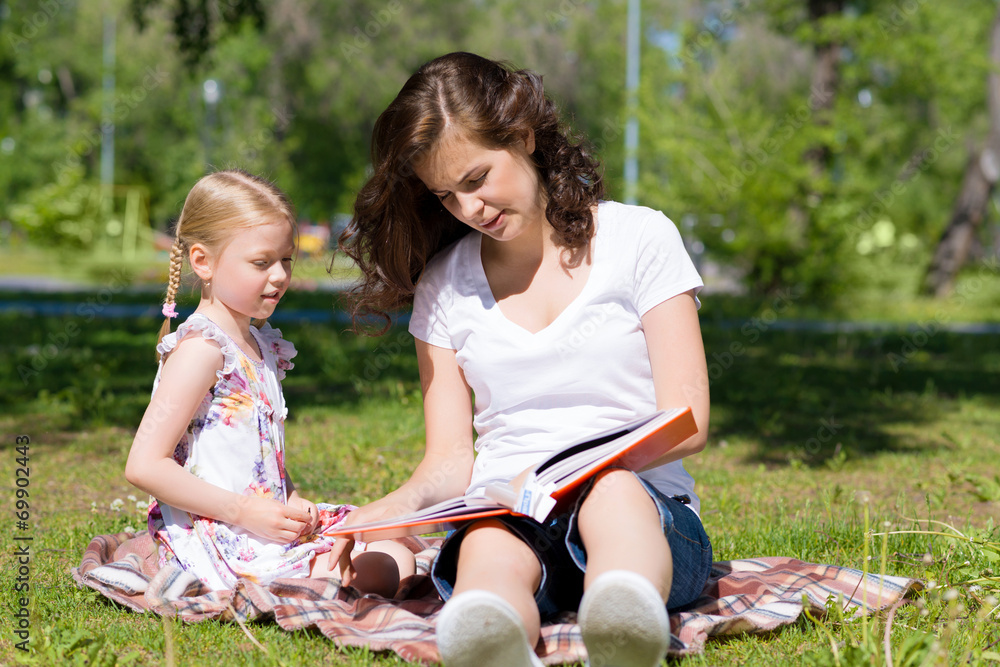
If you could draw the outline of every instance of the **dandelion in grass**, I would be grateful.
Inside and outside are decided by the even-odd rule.
[[[120,512],[124,505],[124,501],[120,498],[116,498],[115,500],[111,502],[110,507],[111,511]]]
[[[92,501],[91,506],[91,511],[92,513],[96,513],[98,512],[97,503],[96,501]]]

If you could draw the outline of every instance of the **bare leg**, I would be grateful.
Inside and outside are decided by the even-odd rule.
[[[585,593],[580,605],[578,617],[590,667],[649,667],[659,664],[669,645],[669,622],[664,602],[669,596],[672,574],[672,563],[669,545],[663,533],[656,506],[639,481],[629,471],[611,470],[600,474],[592,490],[582,504],[578,517],[581,537],[587,552],[587,568],[585,576]]]
[[[469,527],[460,546],[454,595],[450,598],[437,618],[436,631],[438,647],[444,663],[451,667],[541,667],[541,662],[534,650],[539,638],[539,611],[533,595],[541,580],[541,565],[532,550],[498,521],[487,520]]]
[[[528,546],[499,522],[487,520],[476,524],[467,531],[460,548],[454,595],[471,590],[483,590],[495,593],[512,605],[522,620],[530,646],[534,647],[538,640],[540,631],[540,616],[533,594],[541,582],[541,566],[536,556]]]
[[[371,593],[387,598],[394,597],[398,589],[401,576],[400,562],[396,560],[397,555],[411,575],[414,569],[413,555],[401,545],[396,545],[409,556],[409,564],[402,553],[389,553],[383,548],[374,548],[370,543],[368,550],[361,552],[356,552],[351,555],[352,565],[356,573],[349,583],[363,593]],[[312,562],[310,576],[316,578],[331,578],[342,580],[342,574],[337,563],[330,563],[328,552],[317,555]],[[387,551],[397,551],[391,548]]]
[[[415,574],[416,570],[415,558],[413,553],[405,546],[402,543],[389,540],[382,540],[368,543],[365,552],[369,553],[376,552],[387,554],[395,561],[397,568],[400,580]]]
[[[587,567],[585,575],[585,590],[602,573],[612,570],[628,570],[643,576],[657,588],[664,600],[668,600],[672,578],[672,558],[668,542],[662,531],[656,506],[644,488],[630,471],[614,469],[600,473],[597,481],[581,507],[578,518],[581,537],[587,553]]]

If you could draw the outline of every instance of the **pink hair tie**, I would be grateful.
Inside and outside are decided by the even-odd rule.
[[[175,309],[175,303],[165,303],[162,308],[162,313],[165,317],[169,318],[173,318],[177,317],[177,313]]]

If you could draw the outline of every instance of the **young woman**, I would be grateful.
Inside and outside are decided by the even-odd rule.
[[[448,537],[432,569],[435,582],[447,603],[438,620],[438,644],[446,665],[540,665],[534,650],[542,619],[558,611],[577,610],[591,665],[655,665],[670,642],[667,609],[682,606],[699,596],[712,564],[711,547],[700,521],[694,483],[679,460],[704,448],[709,415],[707,370],[698,320],[696,295],[702,284],[673,224],[658,211],[605,201],[598,162],[564,130],[538,75],[467,53],[452,53],[423,65],[375,123],[372,151],[374,172],[357,197],[354,220],[343,245],[363,270],[363,280],[355,292],[356,315],[382,314],[414,302],[409,329],[415,335],[426,421],[426,452],[408,481],[387,496],[351,514],[348,524],[415,510],[495,481],[511,481],[542,457],[582,437],[663,408],[691,406],[700,431],[640,474],[618,469],[601,473],[573,510],[542,525],[525,518],[487,520],[465,526]]]

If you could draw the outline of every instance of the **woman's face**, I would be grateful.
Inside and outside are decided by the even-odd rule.
[[[545,197],[538,173],[528,156],[534,151],[534,135],[510,149],[489,149],[460,131],[449,130],[442,137],[435,148],[415,169],[415,173],[430,191],[437,196],[448,211],[461,222],[490,237],[500,241],[509,240],[521,234],[524,230],[543,223],[545,219]]]

